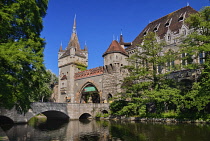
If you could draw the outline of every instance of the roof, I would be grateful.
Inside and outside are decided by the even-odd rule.
[[[190,16],[189,15],[193,13],[197,13],[197,11],[191,7],[190,6],[186,6],[165,16],[162,17],[148,24],[142,31],[134,40],[132,43],[132,45],[127,48],[126,49],[126,50],[134,47],[141,43],[142,43],[143,37],[146,33],[151,32],[156,32],[156,35],[162,40],[169,29],[172,33],[177,34],[179,33],[179,30],[182,26],[184,22],[184,18],[185,19]]]
[[[93,76],[98,75],[100,75],[104,73],[104,68],[100,66],[100,67],[93,68],[88,70],[82,71],[75,73],[74,77],[76,78],[74,79],[79,79]]]
[[[80,47],[79,41],[78,38],[76,31],[76,16],[74,19],[73,30],[73,32],[72,33],[68,44],[66,48],[66,50],[62,50],[62,45],[60,48],[60,52],[64,52],[63,55],[58,59],[63,58],[67,56],[70,56],[70,52],[72,47],[75,48],[76,52],[75,50],[75,55],[81,57],[86,58],[86,57],[83,53]]]
[[[78,50],[81,50],[80,47],[79,41],[76,33],[74,31],[72,34],[69,42],[67,48],[68,49],[72,47],[75,47],[77,51]]]
[[[102,54],[103,57],[108,54],[113,53],[120,53],[124,55],[128,56],[127,51],[126,53],[125,49],[123,49],[119,43],[115,40],[113,40],[109,47],[103,55]]]
[[[75,55],[83,58],[85,58],[87,57],[83,54],[81,50],[76,50]],[[67,56],[70,56],[70,49],[67,49],[65,52],[59,59],[63,58]]]

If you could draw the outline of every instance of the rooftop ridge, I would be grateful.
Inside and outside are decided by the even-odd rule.
[[[179,9],[168,14],[157,19],[153,21],[148,24],[149,25],[159,20],[169,16],[170,15],[174,14],[172,13],[176,13],[176,12],[186,8],[189,7],[193,9],[191,6],[186,6],[184,7],[183,7]]]

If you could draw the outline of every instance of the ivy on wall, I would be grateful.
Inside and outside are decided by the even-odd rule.
[[[87,65],[86,65],[82,63],[76,62],[75,64],[77,68],[81,71],[87,70]]]

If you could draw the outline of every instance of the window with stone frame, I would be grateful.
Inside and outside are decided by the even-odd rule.
[[[191,55],[187,53],[182,53],[181,57],[182,59],[181,63],[182,61],[182,66],[185,66],[189,64],[192,64],[193,60]]]
[[[199,63],[202,64],[205,62],[205,52],[200,52],[199,55]]]

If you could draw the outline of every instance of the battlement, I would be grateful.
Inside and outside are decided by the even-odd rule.
[[[75,79],[78,79],[92,76],[97,75],[103,74],[104,72],[104,68],[100,66],[101,67],[98,67],[87,70],[76,73],[75,74]]]

